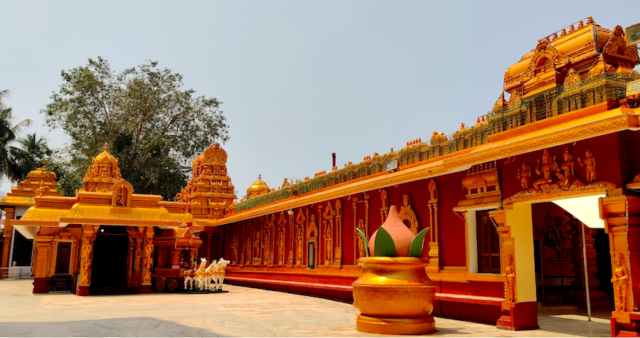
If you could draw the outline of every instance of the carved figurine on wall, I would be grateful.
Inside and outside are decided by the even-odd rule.
[[[282,229],[279,234],[278,245],[278,263],[279,265],[283,265],[285,260],[285,233],[284,229]]]
[[[238,243],[238,239],[237,235],[234,235],[232,244],[231,245],[232,252],[231,263],[233,265],[235,265],[237,260],[237,255]]]
[[[629,280],[628,271],[624,263],[622,253],[616,253],[614,260],[614,265],[613,276],[611,280],[614,286],[615,294],[616,311],[621,312],[626,310],[627,296],[628,286]]]
[[[243,254],[245,257],[244,264],[246,265],[250,265],[251,263],[251,240],[249,236],[248,235],[245,241],[245,254]]]
[[[303,261],[303,231],[302,226],[300,226],[297,232],[296,245],[296,265],[302,265]]]
[[[590,183],[594,182],[596,178],[596,160],[593,154],[590,150],[591,149],[587,149],[585,153],[585,157],[583,161],[579,158],[578,157],[578,161],[581,167],[585,167],[586,175],[586,180],[589,184]]]
[[[260,262],[260,254],[261,256],[260,247],[261,241],[260,234],[260,230],[258,229],[255,233],[255,237],[253,245],[253,262],[259,264]]]
[[[526,190],[529,189],[531,185],[531,177],[532,177],[530,165],[529,167],[526,163],[527,162],[523,162],[522,167],[522,169],[518,169],[517,176],[517,177],[520,181],[522,190]]]
[[[145,247],[144,268],[145,268],[144,273],[143,281],[146,282],[150,282],[151,280],[151,271],[152,259],[152,255],[154,248],[154,246],[151,241],[148,241]]]
[[[263,242],[263,264],[266,264],[265,265],[270,263],[270,231],[269,226],[266,226],[264,231]]]
[[[125,188],[120,188],[118,194],[116,201],[116,205],[121,207],[125,207],[126,205],[126,198],[127,192]]]
[[[547,149],[544,149],[541,162],[539,158],[537,161],[537,166],[535,170],[537,174],[544,177],[533,183],[534,188],[538,191],[541,191],[543,185],[547,185],[552,184],[554,180],[552,174],[552,173],[557,171],[558,167],[556,161],[556,157],[554,154],[552,157]]]
[[[513,265],[513,256],[509,255],[507,259],[507,262],[505,266],[504,274],[502,275],[505,279],[505,303],[509,304],[513,303],[514,299],[515,271]]]
[[[561,186],[564,188],[570,187],[573,182],[575,177],[573,156],[570,152],[568,147],[566,147],[563,156],[564,161],[561,167],[556,169],[557,171],[556,175],[560,181]]]
[[[363,243],[362,239],[356,233],[355,235],[357,239],[358,249],[358,258],[367,256],[366,255],[365,248],[366,243]],[[364,222],[361,218],[358,222],[357,228],[361,230],[363,233],[367,233],[363,231],[365,231]]]
[[[330,226],[326,226],[325,231],[325,265],[331,265],[332,260],[333,242],[333,235],[332,230]]]

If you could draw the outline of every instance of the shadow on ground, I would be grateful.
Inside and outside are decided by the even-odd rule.
[[[117,318],[97,320],[68,321],[36,322],[0,323],[0,336],[4,337],[11,336],[30,336],[75,337],[84,336],[88,337],[109,336],[176,337],[182,337],[186,336],[193,337],[219,337],[223,335],[208,330],[186,326],[169,321],[161,320],[149,317],[132,317],[130,318]]]

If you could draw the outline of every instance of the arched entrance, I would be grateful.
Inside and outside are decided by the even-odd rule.
[[[122,293],[127,291],[127,258],[129,246],[128,234],[125,227],[119,226],[101,226],[98,232],[94,243],[93,264],[91,282],[91,294],[101,294]]]

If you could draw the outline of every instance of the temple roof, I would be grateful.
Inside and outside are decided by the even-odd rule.
[[[526,54],[517,62],[506,69],[504,76],[504,86],[503,90],[512,94],[517,93],[523,98],[563,85],[565,77],[572,70],[583,79],[599,75],[605,72],[609,73],[631,71],[638,63],[638,53],[636,47],[627,47],[622,27],[618,26],[612,31],[595,23],[592,18],[588,17],[539,40],[535,48]]]
[[[42,167],[29,172],[25,181],[21,181],[17,187],[12,187],[10,192],[0,200],[0,207],[5,206],[32,206],[35,204],[34,199],[35,196],[60,196],[60,192],[57,191],[56,174],[45,169],[46,161],[42,161]]]

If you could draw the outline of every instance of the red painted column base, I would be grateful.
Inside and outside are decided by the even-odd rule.
[[[521,302],[519,303],[515,303],[508,315],[506,314],[500,317],[497,323],[496,328],[514,331],[523,330],[537,329],[539,328],[537,320],[537,302]]]
[[[76,293],[77,296],[88,296],[90,293],[90,287],[88,286],[78,286]]]
[[[41,293],[49,293],[50,289],[50,278],[46,277],[41,277],[37,278],[34,278],[33,286],[33,292],[34,294]]]
[[[143,285],[142,287],[141,285],[140,292],[142,294],[150,294],[152,290],[150,285]]]
[[[611,317],[611,333],[612,337],[640,337],[640,321],[637,319],[631,318],[631,322],[627,324],[628,323],[621,323],[617,322],[615,317]]]

